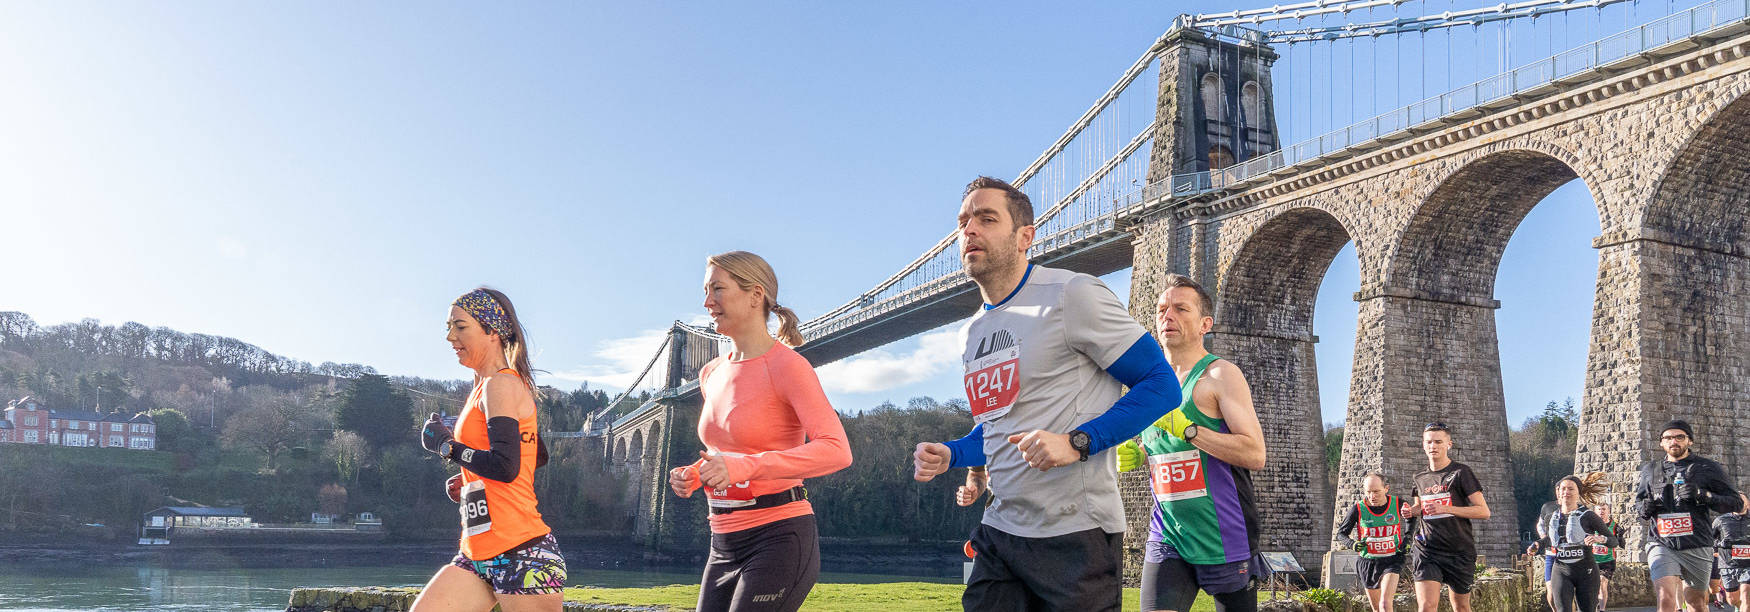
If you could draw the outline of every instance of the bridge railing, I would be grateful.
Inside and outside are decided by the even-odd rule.
[[[1282,168],[1307,163],[1403,131],[1479,107],[1488,106],[1532,90],[1671,44],[1750,19],[1750,0],[1717,0],[1665,16],[1598,40],[1382,114],[1221,170],[1174,176],[1130,193],[1123,199],[1127,202],[1152,201],[1169,192],[1175,197],[1187,197],[1224,188]]]

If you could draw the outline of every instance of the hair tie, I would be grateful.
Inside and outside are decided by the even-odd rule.
[[[461,308],[479,322],[489,333],[505,338],[509,337],[511,329],[509,318],[506,312],[493,296],[482,289],[476,289],[458,298],[453,305]]]

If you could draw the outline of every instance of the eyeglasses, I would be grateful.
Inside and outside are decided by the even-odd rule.
[[[1681,441],[1689,438],[1688,434],[1675,434],[1673,435],[1662,435],[1660,439],[1663,441]]]

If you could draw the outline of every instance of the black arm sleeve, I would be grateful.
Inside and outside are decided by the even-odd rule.
[[[1605,545],[1612,548],[1621,546],[1620,539],[1614,531],[1610,529],[1608,524],[1594,512],[1588,511],[1583,515],[1582,526],[1585,531],[1590,534],[1602,535],[1606,537]]]
[[[490,448],[486,450],[474,449],[453,441],[450,458],[482,478],[511,483],[519,472],[521,454],[519,424],[515,418],[502,416],[488,419],[487,430]]]
[[[1700,489],[1707,492],[1706,507],[1717,513],[1733,513],[1741,510],[1741,501],[1738,496],[1738,492],[1732,488],[1730,479],[1724,474],[1723,469],[1716,464],[1708,465],[1706,480]]]
[[[1340,524],[1338,525],[1334,534],[1342,544],[1344,548],[1350,548],[1354,546],[1355,542],[1353,535],[1359,522],[1358,506],[1352,505]]]

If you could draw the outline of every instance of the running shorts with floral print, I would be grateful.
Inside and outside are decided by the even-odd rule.
[[[549,533],[489,559],[476,562],[459,553],[452,561],[453,565],[472,572],[487,582],[495,593],[513,595],[532,595],[561,593],[567,577],[566,565],[554,536]]]

